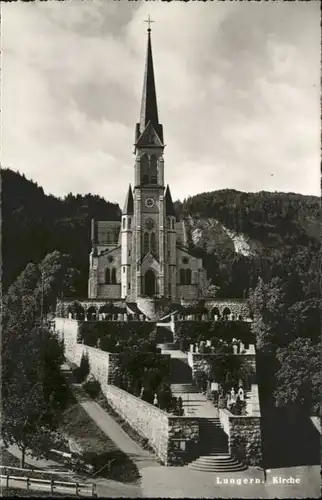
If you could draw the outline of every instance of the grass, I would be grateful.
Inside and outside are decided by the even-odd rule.
[[[7,449],[3,448],[1,451],[1,466],[7,466],[8,468],[1,468],[1,474],[8,474],[16,476],[23,476],[40,479],[45,479],[50,480],[51,478],[65,481],[69,479],[64,475],[44,473],[39,469],[37,467],[33,467],[26,463],[23,470],[17,470],[11,469],[8,467],[14,467],[21,468],[20,464],[20,460],[15,456],[10,453]]]
[[[80,385],[77,386],[70,371],[67,375],[69,385],[73,383],[73,392],[75,392],[76,396],[70,391],[69,396],[69,402],[63,414],[60,427],[62,432],[73,440],[79,449],[80,456],[85,463],[93,467],[92,475],[103,477],[126,483],[137,483],[140,479],[140,474],[134,462],[123,452],[118,448],[114,442],[110,439],[90,417],[78,401],[84,400],[84,392]]]

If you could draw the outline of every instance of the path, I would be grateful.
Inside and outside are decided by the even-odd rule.
[[[149,451],[143,449],[134,441],[129,436],[121,427],[100,405],[90,398],[84,390],[79,384],[75,384],[71,382],[70,369],[66,364],[61,368],[67,380],[69,380],[70,387],[74,395],[78,402],[103,432],[114,442],[118,449],[119,449],[131,458],[139,470],[147,465],[151,466],[160,467],[160,465]]]
[[[142,481],[144,496],[150,497],[191,498],[247,498],[251,499],[298,498],[320,498],[321,494],[320,485],[320,467],[316,466],[279,469],[272,470],[267,476],[267,482],[265,483],[262,471],[252,468],[239,473],[210,473],[192,470],[186,467],[168,467],[160,468],[158,474],[148,468],[144,469]],[[290,485],[274,484],[274,477],[290,477],[299,478],[300,483],[296,485]],[[241,481],[241,484],[223,484],[226,479],[230,480]],[[244,479],[249,482],[243,484]]]

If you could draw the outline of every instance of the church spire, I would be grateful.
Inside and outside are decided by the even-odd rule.
[[[130,184],[129,187],[125,202],[124,207],[122,213],[124,215],[133,215],[134,211],[134,203],[132,191],[131,186]]]
[[[176,214],[170,191],[169,185],[167,185],[165,193],[165,197],[166,213],[167,216],[171,216],[176,217]]]
[[[147,21],[148,23],[148,28],[147,30],[148,34],[147,49],[145,69],[141,104],[140,121],[139,125],[137,128],[137,139],[145,130],[149,122],[152,126],[162,142],[163,142],[163,135],[162,126],[159,122],[155,83],[152,50],[150,22],[151,24],[150,16]]]

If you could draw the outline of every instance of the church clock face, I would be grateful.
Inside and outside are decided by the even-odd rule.
[[[146,198],[145,202],[145,206],[149,208],[152,208],[155,204],[155,200],[153,198],[149,197],[150,198]]]

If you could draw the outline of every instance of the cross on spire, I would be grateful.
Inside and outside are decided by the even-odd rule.
[[[151,32],[151,28],[150,27],[151,23],[156,22],[150,19],[150,13],[148,16],[148,19],[143,22],[149,23],[148,24],[148,30],[147,30],[149,34]]]

